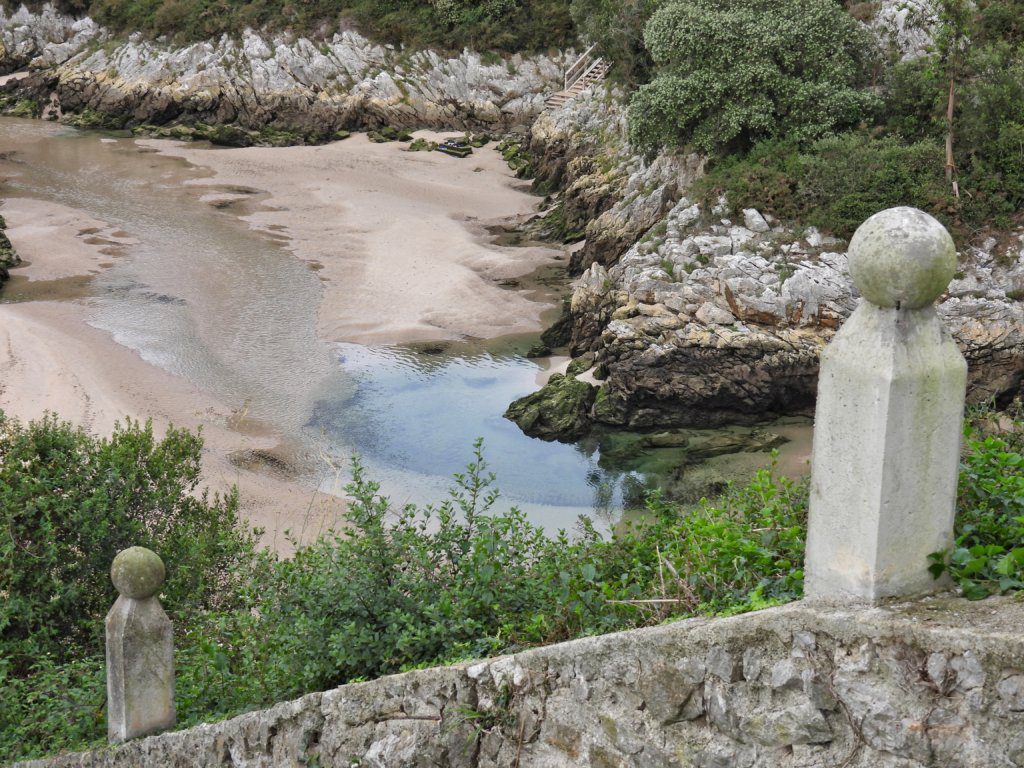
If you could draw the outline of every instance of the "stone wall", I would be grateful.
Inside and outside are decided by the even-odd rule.
[[[225,721],[135,741],[120,747],[23,764],[25,768],[85,766],[344,766],[560,767],[839,768],[1010,768],[1024,763],[1024,604],[1006,597],[974,603],[946,596],[886,607],[853,609],[799,603],[731,618],[689,620],[654,628],[584,639],[481,662],[413,672],[342,687]]]

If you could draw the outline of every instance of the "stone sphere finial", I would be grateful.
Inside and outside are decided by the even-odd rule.
[[[147,548],[136,546],[121,551],[114,559],[111,568],[111,579],[118,592],[124,597],[139,600],[151,597],[157,593],[164,581],[166,573],[164,564],[159,556]]]
[[[903,206],[887,209],[868,218],[854,233],[848,249],[849,267],[853,282],[865,299],[878,306],[886,308],[916,309],[928,306],[945,290],[957,269],[956,249],[951,236],[944,226],[932,216],[916,208]]]

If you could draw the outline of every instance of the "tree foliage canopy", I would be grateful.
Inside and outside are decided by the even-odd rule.
[[[644,150],[666,145],[687,145],[706,152],[748,147],[758,140],[781,137],[805,143],[858,123],[875,105],[875,98],[861,88],[867,81],[871,45],[866,31],[833,0],[674,0],[656,12],[646,26],[644,41],[658,68],[657,76],[634,95],[630,110],[630,130],[633,143]]]

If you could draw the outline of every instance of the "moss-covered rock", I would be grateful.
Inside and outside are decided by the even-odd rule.
[[[438,143],[421,138],[417,138],[412,141],[407,149],[412,152],[423,151],[433,151],[438,147]]]
[[[3,230],[6,230],[6,223],[2,216],[0,216],[0,285],[9,277],[8,269],[20,264],[20,259],[14,249],[10,241]]]
[[[717,456],[745,452],[758,452],[770,450],[780,446],[787,442],[787,438],[777,434],[758,429],[746,433],[741,432],[733,433],[727,433],[711,436],[701,441],[692,441],[687,449],[687,457],[689,461],[699,461]]]
[[[41,104],[35,99],[22,97],[13,93],[0,93],[0,114],[15,117],[20,117],[31,118],[40,116],[42,109]]]
[[[513,137],[506,137],[497,145],[497,149],[511,170],[515,172],[517,178],[527,179],[535,177],[535,171],[532,160],[524,140]]]
[[[395,141],[401,141],[403,142],[412,141],[413,137],[408,131],[390,126],[385,126],[377,130],[370,130],[367,135],[370,141],[376,143],[383,143]]]
[[[566,369],[566,374],[570,376],[576,376],[585,372],[593,366],[593,355],[589,353],[576,358],[572,359]]]
[[[65,113],[60,121],[65,124],[85,130],[123,129],[127,123],[128,119],[127,115],[119,115],[86,109],[76,113]]]
[[[541,343],[551,349],[566,346],[570,343],[572,331],[572,317],[570,300],[567,298],[563,300],[562,311],[558,319],[541,333]]]
[[[513,402],[503,415],[517,424],[529,436],[547,440],[572,441],[585,435],[590,429],[590,410],[598,390],[591,385],[571,377],[555,374],[541,390]]]

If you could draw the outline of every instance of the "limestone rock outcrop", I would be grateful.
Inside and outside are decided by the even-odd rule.
[[[1,215],[0,217],[0,285],[9,278],[9,269],[20,264],[21,260],[4,231],[6,227],[6,223]]]
[[[0,72],[29,66],[35,74],[18,85],[42,102],[54,98],[63,112],[104,116],[103,125],[121,127],[177,121],[235,125],[252,130],[274,128],[313,138],[327,138],[337,130],[383,126],[524,132],[544,107],[544,97],[561,83],[563,65],[561,57],[516,55],[490,64],[469,50],[448,59],[432,51],[411,51],[374,43],[347,29],[319,42],[282,33],[274,37],[247,30],[237,40],[227,36],[178,48],[135,35],[117,44],[89,18],[74,20],[47,8],[36,14],[22,9],[10,16],[0,15]],[[89,45],[95,40],[108,40],[107,46]]]
[[[703,171],[703,158],[695,154],[663,153],[649,162],[631,152],[626,139],[626,110],[619,95],[588,91],[560,108],[543,112],[532,125],[530,147],[536,158],[536,187],[542,190],[561,189],[560,202],[563,227],[568,232],[579,232],[586,240],[584,247],[573,254],[570,269],[576,275],[594,263],[610,265],[638,239],[661,219],[683,192]]]
[[[845,244],[815,230],[790,227],[750,207],[731,218],[727,201],[703,207],[685,196],[704,168],[701,157],[664,154],[650,160],[633,155],[626,140],[622,109],[614,99],[591,94],[539,117],[530,134],[541,184],[561,186],[562,219],[584,229],[587,243],[572,256],[577,276],[571,301],[571,353],[592,363],[594,376],[603,382],[590,413],[591,423],[642,429],[672,426],[707,427],[731,423],[754,423],[784,414],[810,413],[813,409],[820,351],[857,304],[858,297],[847,273]],[[960,256],[960,270],[938,308],[970,363],[970,402],[1009,398],[1022,390],[1024,365],[1024,229],[965,249]]]
[[[684,197],[665,218],[664,234],[634,245],[610,270],[593,264],[577,283],[572,301],[574,316],[573,354],[589,354],[606,378],[591,415],[596,422],[641,428],[675,424],[704,426],[758,420],[775,415],[809,410],[813,406],[819,353],[859,300],[848,274],[844,244],[810,229],[799,234],[778,224],[761,233],[704,212]],[[981,402],[1018,393],[1024,380],[1024,309],[1018,284],[1024,272],[1024,229],[999,246],[994,240],[960,254],[960,271],[937,308],[970,363],[970,402]]]

